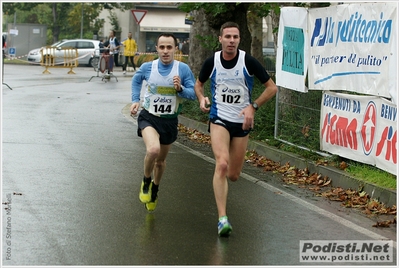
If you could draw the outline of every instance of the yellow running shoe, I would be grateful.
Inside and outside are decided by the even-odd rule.
[[[158,201],[158,197],[157,196],[153,202],[151,199],[151,201],[145,204],[147,210],[150,211],[154,211],[156,207]]]
[[[152,187],[153,184],[151,180],[150,183],[146,183],[143,178],[140,190],[139,197],[139,198],[142,203],[147,203],[151,201],[151,197]]]
[[[148,203],[145,204],[147,210],[150,211],[154,211],[157,205],[158,199],[158,192],[159,186],[152,184],[152,188],[151,199]]]

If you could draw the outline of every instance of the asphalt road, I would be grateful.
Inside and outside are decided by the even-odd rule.
[[[321,263],[300,262],[300,241],[315,240],[333,241],[354,240],[393,240],[393,262],[368,262],[323,263],[329,265],[396,265],[396,228],[378,229],[372,227],[373,220],[354,212],[350,212],[328,202],[315,198],[299,189],[284,186],[271,174],[267,174],[246,167],[240,179],[229,186],[228,215],[234,229],[230,238],[218,238],[217,233],[217,213],[212,190],[212,178],[214,167],[212,155],[183,139],[179,139],[172,148],[167,161],[167,169],[160,187],[158,206],[153,213],[148,213],[138,197],[143,170],[144,144],[136,133],[136,120],[128,115],[127,108],[130,101],[130,87],[132,72],[123,77],[121,70],[114,71],[119,80],[102,81],[99,77],[89,80],[96,73],[90,68],[77,68],[74,74],[67,74],[67,69],[50,69],[51,74],[42,74],[44,68],[37,66],[5,65],[2,91],[2,266],[28,266],[149,265],[218,265],[307,266]]]

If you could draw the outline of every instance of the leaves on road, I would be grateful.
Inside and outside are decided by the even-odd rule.
[[[296,185],[302,188],[306,188],[314,192],[316,196],[323,197],[333,201],[341,202],[341,205],[347,208],[353,208],[361,210],[365,215],[395,215],[395,219],[376,222],[372,227],[388,227],[392,224],[396,224],[396,205],[389,207],[375,199],[370,198],[368,194],[362,190],[358,191],[350,189],[344,189],[340,187],[332,187],[330,178],[316,173],[310,174],[308,168],[300,169],[287,163],[283,165],[258,154],[253,150],[246,152],[245,159],[246,163],[255,167],[263,168],[264,171],[281,174],[283,182],[288,185]],[[178,128],[180,132],[186,134],[190,140],[201,143],[211,144],[210,136],[195,129],[188,128],[180,124]],[[347,169],[347,164],[343,161],[339,167],[343,170]],[[322,165],[326,165],[325,161],[318,161],[317,164]]]
[[[184,133],[188,136],[189,139],[197,142],[202,143],[211,144],[211,140],[209,135],[204,134],[201,132],[195,129],[192,129],[184,126],[180,124],[178,124],[178,128],[179,132]]]

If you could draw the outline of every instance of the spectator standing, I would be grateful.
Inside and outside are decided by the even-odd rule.
[[[128,37],[124,42],[123,40],[122,44],[124,47],[124,52],[125,60],[123,66],[123,72],[124,76],[126,73],[126,69],[129,59],[134,69],[134,71],[136,71],[136,67],[134,61],[134,57],[137,52],[137,45],[136,41],[132,38],[132,33],[130,32],[128,33]]]
[[[181,39],[177,39],[178,47],[178,49],[181,53],[183,43],[179,40]]]
[[[110,66],[109,67],[110,73],[112,73],[113,69],[113,65],[118,66],[119,66],[119,49],[121,44],[120,43],[116,37],[115,35],[115,31],[113,30],[111,30],[109,34],[109,38],[104,44],[105,48],[108,48],[109,50],[110,56],[114,59],[109,61]]]
[[[98,41],[100,41],[99,44],[99,51],[100,55],[105,52],[104,46],[105,48],[104,43],[104,39],[102,38]]]
[[[183,46],[182,44],[182,48],[181,50],[183,55],[188,55],[189,53],[189,39],[186,39],[184,42]]]

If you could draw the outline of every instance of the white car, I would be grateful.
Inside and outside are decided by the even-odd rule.
[[[55,43],[50,46],[52,47],[56,47],[56,62],[60,62],[63,61],[64,52],[60,49],[65,48],[77,48],[78,52],[78,61],[79,65],[84,65],[91,66],[92,54],[99,50],[99,46],[100,40],[80,39],[72,39],[70,40],[62,40]],[[46,48],[44,47],[40,48],[34,49],[29,52],[27,57],[28,61],[35,62],[40,64],[42,55],[41,50]],[[43,55],[46,55],[46,51],[45,49]]]

